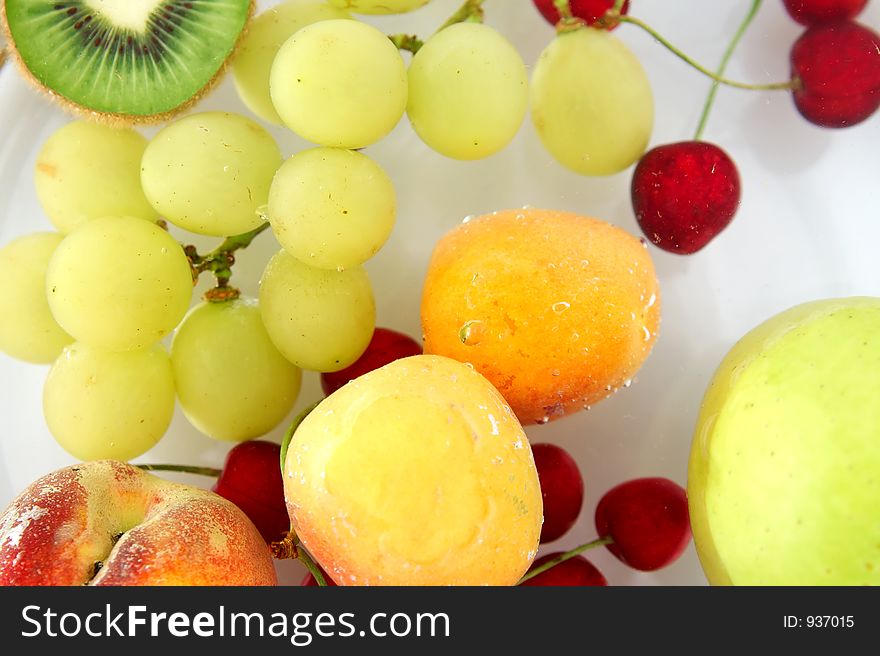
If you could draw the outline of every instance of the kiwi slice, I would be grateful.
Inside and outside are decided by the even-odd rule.
[[[145,123],[162,121],[198,100],[224,70],[253,11],[253,0],[8,0],[0,4],[0,18],[11,53],[31,81],[75,110],[119,123]]]

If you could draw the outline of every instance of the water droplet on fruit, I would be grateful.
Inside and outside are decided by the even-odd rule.
[[[550,419],[550,417],[546,415],[542,417],[537,419],[536,418],[536,423],[540,425],[543,425],[548,423]]]
[[[492,459],[492,463],[496,465],[498,465],[503,464],[504,461],[502,457],[498,456],[497,456]]]
[[[647,304],[646,309],[649,308],[653,307],[655,304],[657,299],[656,294],[652,293],[652,294],[649,299]]]
[[[533,206],[526,204],[521,207],[521,209],[525,210],[529,210],[533,209]]]
[[[631,387],[631,386],[633,382],[631,379],[627,379],[622,385],[622,387],[627,388]]]
[[[343,266],[338,266],[337,265],[336,270],[338,273],[342,273],[345,271],[345,267]]]
[[[564,312],[571,307],[568,302],[561,301],[553,304],[552,309],[556,314],[560,314]]]
[[[476,320],[472,320],[464,323],[459,330],[459,338],[462,344],[469,346],[474,346],[480,343],[485,333],[485,327],[482,321]]]
[[[467,215],[462,219],[462,223],[464,224],[468,223],[476,217],[473,215]]]
[[[557,377],[560,376],[560,371],[557,369],[555,369],[551,371],[551,376]]]
[[[643,326],[643,330],[645,335],[644,340],[645,342],[650,341],[652,335],[649,329],[645,326]]]

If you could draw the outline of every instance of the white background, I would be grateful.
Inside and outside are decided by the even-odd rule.
[[[551,549],[569,548],[596,536],[591,515],[602,492],[631,477],[661,475],[684,484],[690,440],[700,400],[712,373],[728,348],[750,328],[793,304],[829,296],[878,294],[880,217],[878,210],[880,115],[847,130],[829,131],[809,125],[797,114],[787,92],[754,92],[721,88],[705,137],[726,149],[740,166],[744,201],[731,227],[696,256],[675,256],[650,248],[661,280],[663,321],[657,346],[632,387],[578,415],[527,430],[532,442],[557,442],[575,455],[585,478],[587,495],[579,523]],[[389,243],[368,266],[376,291],[379,324],[417,335],[420,286],[433,242],[467,215],[526,205],[570,210],[599,217],[638,234],[629,199],[630,170],[611,177],[587,179],[568,172],[543,151],[528,118],[513,145],[481,162],[456,162],[433,153],[417,139],[405,119],[387,139],[365,151],[389,171],[399,194],[399,219]],[[27,87],[11,65],[0,72],[0,244],[32,231],[51,229],[36,200],[32,175],[36,154],[44,138],[70,118]],[[49,436],[41,414],[41,388],[48,368],[19,363],[0,353],[0,507],[38,476],[74,461]],[[652,145],[691,138],[710,83],[632,26],[622,25],[615,33],[633,49],[647,70],[655,92],[656,120]],[[633,0],[631,11],[712,69],[751,2],[744,0]],[[789,74],[788,51],[802,29],[787,17],[779,0],[767,0],[730,64],[728,77],[753,82],[783,81]],[[487,0],[487,22],[509,37],[530,68],[554,33],[527,0]],[[229,445],[200,436],[178,413],[166,438],[139,460],[220,466]],[[678,563],[655,574],[634,573],[602,551],[590,555],[612,584],[705,584],[692,545]],[[458,0],[435,0],[412,15],[366,19],[386,31],[427,35],[458,7]],[[253,295],[263,264],[277,246],[268,232],[240,257],[234,282]],[[197,108],[246,112],[228,79]],[[297,410],[321,398],[316,374],[307,374]],[[307,145],[283,128],[271,128],[287,156]],[[880,2],[873,2],[859,20],[880,30]],[[284,584],[299,579],[296,566],[281,568]],[[190,478],[196,484],[209,485],[205,479]]]

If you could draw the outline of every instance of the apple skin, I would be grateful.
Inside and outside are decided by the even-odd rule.
[[[768,320],[741,339],[721,363],[704,398],[691,450],[688,486],[689,507],[696,549],[709,582],[718,585],[880,585],[880,377],[880,298],[859,297],[824,300],[797,306]]]
[[[38,479],[22,492],[0,516],[0,586],[103,585],[276,585],[277,581],[271,554],[256,528],[235,505],[209,491],[166,481],[128,464],[115,461],[94,461],[63,468]]]

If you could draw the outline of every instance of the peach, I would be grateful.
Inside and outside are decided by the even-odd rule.
[[[296,430],[286,456],[284,472],[285,495],[294,531],[337,585],[514,585],[527,570],[537,551],[542,519],[542,499],[532,453],[523,429],[505,401],[486,379],[466,365],[441,356],[421,355],[401,359],[355,379],[322,401]]]
[[[0,516],[0,585],[276,585],[276,575],[269,550],[256,528],[236,506],[212,492],[166,481],[128,464],[115,461],[94,461],[63,468],[38,479],[20,494]]]
[[[603,221],[567,212],[537,209],[505,210],[473,219],[449,231],[435,246],[423,290],[421,313],[426,351],[470,363],[496,386],[523,423],[546,423],[600,401],[630,382],[649,354],[655,342],[660,321],[659,286],[651,257],[643,243],[629,233]]]

